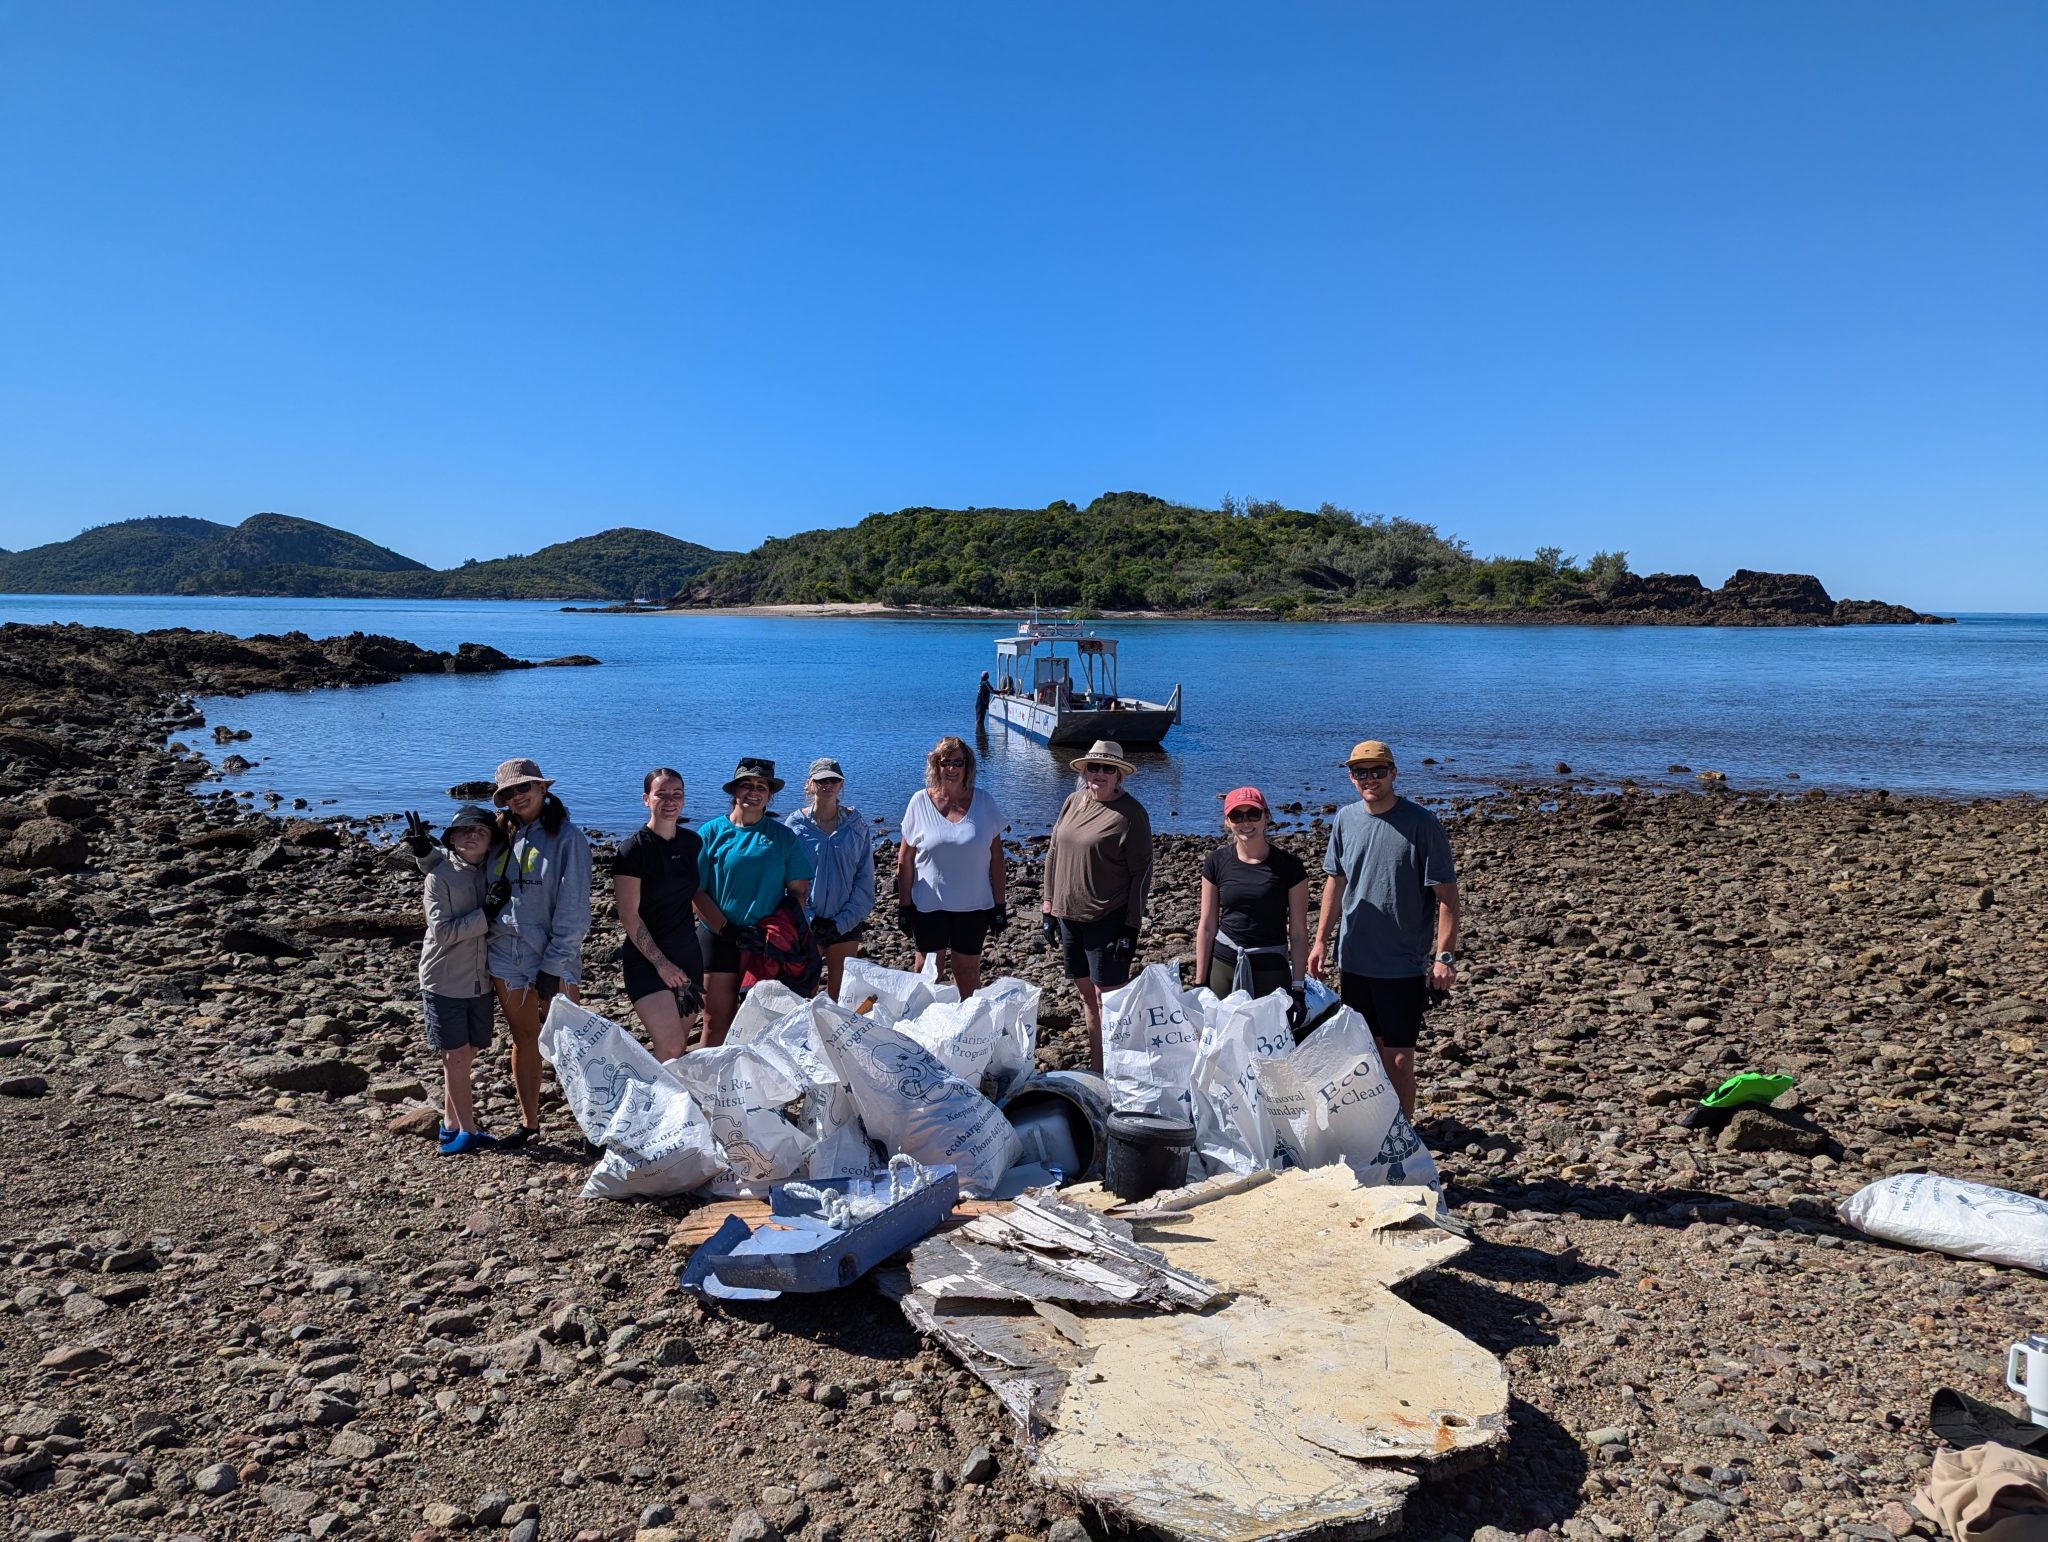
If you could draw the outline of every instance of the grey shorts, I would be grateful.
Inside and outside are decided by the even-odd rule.
[[[454,997],[423,992],[425,1036],[428,1047],[440,1053],[473,1046],[480,1049],[489,1046],[493,1037],[493,997],[489,995],[473,997]]]

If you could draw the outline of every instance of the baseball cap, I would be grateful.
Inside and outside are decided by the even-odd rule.
[[[1385,765],[1391,767],[1396,764],[1393,754],[1387,744],[1381,741],[1368,739],[1355,744],[1344,762],[1347,767],[1363,765]]]
[[[1251,786],[1243,786],[1232,790],[1223,796],[1224,811],[1226,815],[1241,807],[1250,806],[1255,807],[1264,812],[1270,812],[1268,805],[1258,788]]]

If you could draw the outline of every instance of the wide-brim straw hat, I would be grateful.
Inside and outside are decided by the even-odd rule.
[[[554,785],[554,779],[543,776],[536,762],[526,758],[514,758],[501,763],[495,771],[493,803],[501,808],[506,805],[510,791],[517,787],[537,782],[544,791]]]
[[[775,775],[775,764],[773,760],[755,757],[745,757],[738,762],[732,777],[722,788],[729,797],[735,795],[738,784],[743,780],[758,779],[768,783],[772,792],[779,792],[785,787],[786,783]]]
[[[1128,776],[1136,772],[1135,764],[1125,758],[1121,743],[1111,740],[1097,740],[1084,755],[1076,756],[1072,764],[1077,768],[1092,764],[1107,765]]]

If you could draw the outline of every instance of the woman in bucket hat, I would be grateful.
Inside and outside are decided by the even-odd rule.
[[[538,1135],[542,1060],[538,1045],[543,1018],[555,993],[580,1001],[581,947],[590,925],[591,854],[587,837],[569,819],[568,811],[534,760],[516,757],[499,764],[494,779],[502,846],[488,861],[492,896],[503,904],[490,933],[489,961],[492,983],[511,1038],[511,1067],[520,1109],[520,1128],[498,1136],[499,1146],[522,1146]]]
[[[1090,1070],[1103,1069],[1101,992],[1127,983],[1133,962],[1152,871],[1152,834],[1146,809],[1124,789],[1124,779],[1136,770],[1117,742],[1103,740],[1074,760],[1080,786],[1065,801],[1052,829],[1045,862],[1042,905],[1048,942],[1063,953],[1065,969],[1081,997],[1090,1044]]]
[[[911,796],[903,816],[897,874],[898,923],[915,948],[915,968],[921,970],[926,956],[938,958],[941,979],[950,974],[963,999],[973,996],[981,981],[981,956],[987,937],[1000,933],[1007,921],[1006,869],[1000,836],[1006,820],[991,795],[975,786],[975,758],[972,750],[957,736],[945,736],[928,753],[925,787]]]
[[[808,805],[790,816],[786,825],[803,843],[816,872],[808,897],[814,935],[824,954],[827,971],[826,992],[836,999],[846,960],[858,953],[868,917],[874,909],[876,888],[873,834],[858,810],[841,802],[845,776],[836,758],[821,756],[811,762],[805,784]]]
[[[773,912],[786,893],[805,900],[815,871],[802,842],[769,808],[770,799],[785,786],[770,758],[742,757],[723,789],[731,800],[729,811],[699,828],[701,888],[695,905],[702,922],[698,938],[704,955],[705,1047],[722,1044],[738,1007],[742,945],[756,939],[753,929]]]
[[[1211,851],[1203,860],[1195,954],[1195,979],[1221,998],[1241,989],[1258,998],[1284,989],[1290,993],[1290,1025],[1298,1032],[1306,1022],[1303,994],[1310,937],[1307,918],[1310,889],[1309,871],[1300,858],[1271,841],[1269,805],[1258,788],[1245,785],[1224,795],[1224,821],[1231,840]]]

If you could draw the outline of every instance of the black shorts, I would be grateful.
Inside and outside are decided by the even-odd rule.
[[[695,930],[704,974],[738,974],[742,972],[738,947],[725,937],[711,932],[701,921]]]
[[[830,946],[857,945],[865,939],[869,922],[864,920],[851,929],[839,934],[831,942]]]
[[[625,988],[629,1001],[638,1001],[668,989],[655,968],[629,938],[623,946],[621,956]],[[671,937],[655,937],[654,943],[668,960],[679,968],[700,988],[703,982],[704,968],[696,934],[693,927]]]
[[[990,928],[986,911],[934,911],[918,910],[912,914],[913,941],[918,952],[928,955],[944,951],[967,957],[980,957]]]
[[[1395,978],[1367,977],[1346,972],[1340,975],[1340,996],[1343,1004],[1361,1013],[1378,1043],[1389,1048],[1413,1048],[1417,1042],[1425,1011],[1428,981],[1423,975]]]
[[[1128,983],[1130,960],[1121,954],[1111,958],[1106,952],[1108,945],[1124,934],[1125,923],[1119,916],[1100,920],[1083,922],[1060,919],[1064,960],[1067,976],[1071,980],[1089,979],[1099,986],[1117,987]]]

